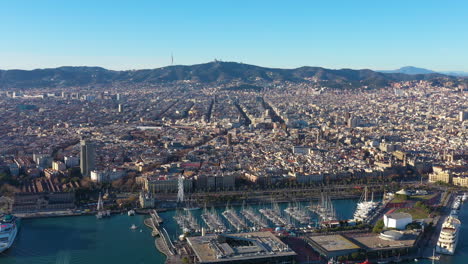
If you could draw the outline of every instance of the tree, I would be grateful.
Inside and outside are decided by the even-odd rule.
[[[378,220],[374,227],[372,231],[375,233],[381,233],[383,231],[384,227],[385,227],[384,222],[381,218],[380,220]]]
[[[355,260],[363,259],[365,255],[361,252],[355,252],[351,254],[351,258]]]
[[[417,229],[421,229],[421,225],[418,223],[411,223],[407,225],[406,228],[408,230]]]

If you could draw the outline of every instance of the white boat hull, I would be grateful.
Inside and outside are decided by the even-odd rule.
[[[447,255],[453,255],[455,254],[455,250],[456,246],[455,247],[453,250],[451,250],[437,246],[436,249],[436,253]]]
[[[461,223],[459,219],[453,216],[449,216],[443,223],[442,228],[437,244],[435,251],[440,254],[450,255],[454,255],[458,243],[459,237],[459,231]]]
[[[18,230],[18,226],[16,226],[11,233],[7,242],[3,243],[0,243],[0,253],[4,252],[5,251],[11,247],[14,242],[17,235]]]

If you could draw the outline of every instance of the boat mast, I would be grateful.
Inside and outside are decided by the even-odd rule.
[[[103,208],[103,203],[101,193],[99,193],[99,197],[97,207],[97,211],[101,211]]]
[[[435,246],[433,250],[432,264],[434,264],[435,258]]]
[[[365,186],[364,199],[365,202],[367,202],[368,198],[368,190],[367,186]]]

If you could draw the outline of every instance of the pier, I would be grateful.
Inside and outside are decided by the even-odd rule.
[[[215,232],[222,233],[227,231],[227,230],[226,226],[222,223],[222,221],[213,207],[211,210],[211,212],[209,211],[205,208],[203,213],[202,216],[203,221],[205,222],[208,227],[209,232]]]
[[[328,194],[329,193],[321,193],[321,199],[319,203],[317,205],[309,207],[309,210],[318,215],[321,222],[324,223],[337,220],[336,214],[331,198]]]
[[[284,210],[290,216],[301,224],[304,225],[310,224],[311,222],[310,216],[309,216],[307,212],[298,206],[292,206],[294,207],[289,207]]]
[[[233,227],[237,229],[237,231],[241,231],[246,229],[248,228],[243,219],[239,216],[235,210],[231,208],[226,210],[222,213],[223,215]]]
[[[272,209],[260,209],[259,212],[261,213],[268,219],[276,225],[279,226],[287,226],[291,224],[284,218],[280,216],[279,212]]]
[[[257,228],[267,228],[268,226],[267,222],[259,215],[254,212],[253,209],[249,208],[245,209],[242,209],[241,214]]]
[[[200,227],[196,219],[192,214],[190,211],[177,211],[176,215],[174,217],[177,223],[184,233],[189,232],[200,232]]]
[[[157,211],[153,209],[153,210],[150,211],[151,218],[156,222],[160,224],[164,221],[163,220],[158,214]]]
[[[160,223],[162,223],[162,218],[159,217],[155,210],[152,210],[150,213],[151,217],[144,220],[144,224],[148,227],[152,229],[152,237],[156,237],[155,242],[155,247],[162,253],[168,257],[168,259],[176,255],[177,253],[175,247],[170,239],[169,235],[166,230],[166,229],[160,226]]]
[[[154,218],[148,218],[144,220],[144,224],[148,227],[152,229],[152,237],[157,236],[159,235],[159,231],[158,228],[159,224],[152,219]]]
[[[153,230],[152,232],[152,236],[156,236],[160,235],[160,233],[159,229],[160,225],[163,221],[163,220],[158,214],[156,211],[157,210],[151,210],[150,213],[150,218],[146,218],[144,221],[144,223],[145,225]]]

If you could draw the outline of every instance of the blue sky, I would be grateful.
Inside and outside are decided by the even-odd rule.
[[[162,67],[171,64],[171,53],[174,53],[174,64],[194,64],[207,62],[216,59],[241,62],[271,67],[292,68],[306,65],[333,68],[393,69],[408,65],[429,68],[435,70],[468,70],[468,1],[396,0],[389,1],[379,0],[324,0],[290,1],[236,0],[189,0],[145,1],[69,0],[1,0],[0,5],[0,69],[27,69],[63,66],[100,66],[111,69],[134,69]]]

